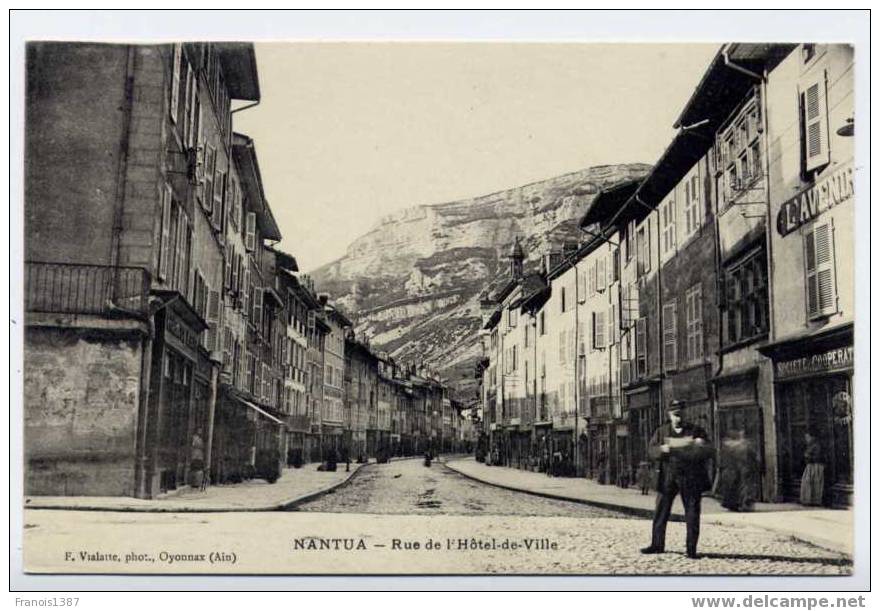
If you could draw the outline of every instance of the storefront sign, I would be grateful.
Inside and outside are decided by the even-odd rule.
[[[776,376],[777,380],[800,376],[806,374],[828,372],[852,367],[853,361],[853,347],[849,346],[832,350],[809,357],[804,357],[787,361],[776,362]]]
[[[852,164],[848,163],[786,202],[782,204],[777,216],[777,229],[781,236],[785,236],[794,231],[799,227],[811,221],[827,210],[851,199],[854,193],[853,181],[854,177]]]

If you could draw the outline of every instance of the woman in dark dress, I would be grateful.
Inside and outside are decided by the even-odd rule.
[[[721,505],[732,511],[752,511],[756,497],[757,457],[751,443],[745,438],[743,429],[733,429],[722,442],[719,454],[719,475],[718,492],[721,498]]]
[[[824,494],[824,466],[822,449],[816,434],[812,431],[805,434],[805,443],[804,458],[806,466],[801,480],[800,497],[801,504],[811,506],[822,505]]]

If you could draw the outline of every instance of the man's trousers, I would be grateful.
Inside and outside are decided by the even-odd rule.
[[[662,490],[658,492],[652,530],[652,547],[660,550],[665,549],[666,528],[675,498],[680,492],[685,511],[686,529],[686,546],[688,554],[696,554],[700,527],[701,502],[702,494],[687,486],[681,486],[681,482],[677,479],[665,483]]]

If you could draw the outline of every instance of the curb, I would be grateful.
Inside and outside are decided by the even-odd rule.
[[[443,463],[445,467],[458,474],[469,479],[488,485],[516,492],[552,499],[576,503],[619,512],[641,518],[652,519],[654,514],[652,510],[583,498],[571,497],[555,493],[532,490],[491,481],[472,474],[466,473],[447,463]],[[670,517],[670,521],[677,522],[684,522],[684,514],[673,512]]]
[[[24,504],[23,509],[42,510],[95,511],[129,513],[233,513],[286,511],[295,506],[326,494],[349,483],[354,476],[365,464],[357,464],[351,471],[346,478],[317,491],[310,492],[276,504],[252,507],[176,507],[149,506],[139,507],[70,506],[62,505],[32,506]]]

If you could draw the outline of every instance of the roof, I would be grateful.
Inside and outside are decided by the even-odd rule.
[[[750,71],[756,75],[773,68],[795,48],[794,44],[742,43],[732,43],[721,46],[673,126],[679,130],[648,175],[634,193],[633,198],[650,207],[655,207],[678,183],[684,174],[700,160],[712,147],[715,134],[748,94],[758,83],[758,79],[742,70]],[[631,210],[628,214],[637,215],[637,206],[630,206]]]
[[[293,272],[299,271],[297,262],[294,256],[272,247],[271,251],[275,254],[277,266],[288,271]]]
[[[798,45],[790,43],[729,43],[721,46],[673,126],[679,128],[708,119],[715,127],[728,116],[739,101],[756,82],[755,78],[727,65],[730,62],[760,75],[766,69],[772,69]]]
[[[240,176],[251,210],[256,213],[257,224],[264,238],[271,240],[280,241],[282,237],[265,195],[264,189],[253,140],[248,136],[236,132],[233,137],[233,155],[240,172]]]
[[[330,318],[334,318],[339,323],[343,326],[351,327],[353,324],[342,312],[333,306],[328,304],[325,308],[325,312]]]
[[[261,96],[254,47],[253,43],[239,42],[223,42],[215,43],[227,88],[232,99],[259,101]]]
[[[584,228],[596,223],[611,224],[616,220],[615,216],[620,214],[622,208],[642,183],[642,179],[632,179],[622,181],[600,191],[588,206],[580,221],[579,227]]]
[[[483,327],[483,329],[489,329],[493,327],[500,321],[501,317],[501,307],[495,309],[486,322]]]
[[[530,285],[524,288],[524,296],[521,303],[521,312],[530,309],[535,311],[541,307],[546,302],[549,297],[551,292],[549,284],[545,280],[543,276],[539,274],[533,274],[538,279]]]

